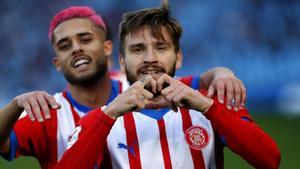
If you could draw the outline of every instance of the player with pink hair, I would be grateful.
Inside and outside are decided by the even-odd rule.
[[[112,80],[107,68],[107,60],[112,53],[112,42],[106,38],[107,31],[107,27],[101,16],[89,7],[81,6],[75,6],[63,10],[57,13],[53,18],[49,27],[49,37],[56,55],[52,60],[57,70],[63,74],[68,83],[66,90],[57,93],[52,96],[46,92],[38,91],[26,93],[16,97],[6,106],[0,112],[0,152],[2,156],[9,160],[16,158],[21,155],[30,156],[37,158],[42,168],[47,169],[54,168],[60,158],[67,147],[67,142],[77,123],[81,117],[91,110],[110,103],[122,90],[123,85],[128,85],[116,80]],[[230,94],[231,100],[235,99],[237,103],[244,103],[246,94],[242,82],[234,76],[230,70],[223,68],[216,68],[205,72],[201,78],[189,76],[181,79],[186,84],[195,88],[199,88],[199,80],[202,88],[210,88],[211,94],[216,93],[223,99],[225,91]]]

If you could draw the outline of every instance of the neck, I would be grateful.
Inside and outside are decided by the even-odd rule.
[[[111,80],[108,73],[107,72],[104,76],[94,83],[88,86],[77,86],[79,85],[68,84],[69,89],[72,96],[75,101],[80,104],[89,107],[93,108],[100,107],[106,104],[110,96],[112,83],[111,85]]]

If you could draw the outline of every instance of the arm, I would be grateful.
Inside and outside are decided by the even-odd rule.
[[[149,83],[155,87],[155,80],[151,76],[147,76],[147,77],[136,82],[132,85],[125,91],[112,101],[104,110],[98,109],[92,111],[86,116],[80,120],[80,125],[75,131],[68,145],[69,149],[66,151],[56,167],[56,169],[80,169],[84,168],[89,169],[93,169],[98,161],[100,164],[103,160],[103,157],[106,139],[114,123],[116,118],[123,115],[128,112],[144,108],[148,102],[147,100],[152,98],[153,94],[145,89],[144,90],[144,86]]]
[[[103,155],[106,141],[106,139],[115,121],[108,116],[104,114],[101,109],[96,109],[88,113],[88,115],[81,119],[79,123],[79,127],[76,128],[68,145],[68,150],[66,151],[56,167],[56,169],[66,169],[64,168],[73,169],[80,169],[84,168],[89,169],[93,169],[96,165],[98,158],[100,163],[103,159]]]
[[[42,116],[41,110],[41,108],[44,113],[44,117],[47,119],[51,118],[50,117],[50,112],[48,104],[53,106],[51,107],[56,109],[60,107],[60,105],[56,103],[53,97],[47,93],[43,92],[33,92],[29,93],[26,93],[16,97],[7,105],[2,109],[0,111],[0,153],[3,154],[9,153],[10,149],[10,140],[8,139],[15,124],[24,110],[25,109],[29,118],[33,121],[37,118],[40,122],[44,121],[43,114]]]
[[[222,67],[217,67],[212,69],[211,69],[203,73],[200,78],[200,88],[208,91],[208,95],[207,96],[211,98],[211,97],[217,93],[218,98],[220,103],[224,103],[224,100],[227,100],[226,104],[228,110],[231,110],[233,105],[235,111],[238,111],[238,109],[244,107],[244,105],[246,101],[246,90],[241,80],[238,79],[230,69]],[[235,103],[236,104],[232,105],[232,101],[234,99]],[[226,99],[224,98],[225,96],[226,94]]]
[[[176,106],[188,108],[201,112],[204,112],[204,114],[211,122],[214,127],[221,135],[225,137],[228,147],[250,163],[255,168],[272,169],[278,168],[279,166],[281,156],[275,142],[262,130],[254,123],[251,120],[251,118],[245,108],[241,109],[237,112],[227,110],[223,104],[218,103],[218,102],[214,96],[215,102],[195,90],[174,79],[167,75],[162,75],[158,80],[158,92],[162,88],[162,84],[167,82],[169,86],[163,89],[161,92],[169,102],[173,102]]]
[[[280,152],[276,144],[270,136],[269,136],[251,120],[251,118],[246,109],[242,109],[237,112],[233,112],[229,111],[222,105],[215,101],[213,105],[210,108],[204,115],[210,120],[214,127],[224,137],[226,141],[226,145],[234,152],[240,156],[253,166],[256,168],[271,169],[275,169],[279,168],[280,161],[281,157]],[[246,118],[248,120],[243,120]]]
[[[3,108],[3,109],[0,110],[0,154],[5,154],[9,153],[10,149],[10,141],[8,138],[14,125],[18,119],[21,114],[23,110],[18,108],[17,105],[16,101],[14,100]]]

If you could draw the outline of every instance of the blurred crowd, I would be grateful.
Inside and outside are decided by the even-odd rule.
[[[217,66],[223,66],[231,68],[243,82],[247,88],[248,98],[248,106],[256,112],[285,112],[300,113],[300,85],[300,16],[300,1],[288,0],[274,0],[270,1],[256,0],[230,0],[226,1],[208,0],[170,0],[171,7],[173,15],[182,23],[184,31],[181,43],[184,55],[184,68],[179,71],[178,76],[193,74],[199,74],[205,70]],[[115,45],[112,58],[114,62],[112,69],[118,69],[118,24],[121,19],[122,13],[132,10],[159,5],[160,0],[78,0],[74,1],[66,0],[30,0],[26,1],[8,0],[0,0],[0,35],[1,39],[0,52],[0,106],[7,104],[15,95],[34,90],[45,90],[51,93],[62,89],[66,86],[63,77],[58,74],[52,64],[53,52],[47,37],[49,22],[55,12],[71,5],[89,5],[94,7],[106,20],[109,26],[110,36]]]

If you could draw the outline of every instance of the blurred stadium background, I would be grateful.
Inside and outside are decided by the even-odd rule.
[[[199,74],[210,68],[217,66],[225,66],[233,70],[246,86],[248,96],[247,105],[258,124],[276,140],[282,152],[282,163],[280,169],[293,169],[300,168],[299,160],[296,153],[300,152],[299,145],[300,137],[297,131],[300,127],[300,26],[300,1],[294,0],[228,0],[224,1],[210,0],[170,0],[171,7],[173,15],[182,23],[184,31],[181,43],[184,55],[184,67],[176,74],[179,76]],[[158,5],[160,0],[78,0],[74,1],[68,0],[28,0],[24,1],[10,0],[0,0],[0,35],[1,39],[0,52],[0,107],[2,107],[17,95],[34,90],[45,90],[51,93],[64,89],[65,83],[62,75],[58,74],[51,63],[54,53],[47,38],[49,21],[56,12],[71,5],[89,5],[95,8],[106,20],[111,31],[110,36],[114,43],[113,69],[118,69],[118,38],[117,34],[118,24],[124,12]],[[25,158],[21,158],[11,163],[0,159],[0,169],[39,168],[35,160]],[[251,167],[238,157],[229,151],[226,151],[225,166],[229,169],[246,169]]]

